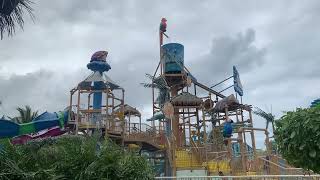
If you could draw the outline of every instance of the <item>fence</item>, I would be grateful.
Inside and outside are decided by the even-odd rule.
[[[157,177],[154,179],[159,180],[239,180],[237,179],[242,180],[242,179],[249,180],[320,180],[320,175],[250,175],[248,176],[204,176],[184,177]]]

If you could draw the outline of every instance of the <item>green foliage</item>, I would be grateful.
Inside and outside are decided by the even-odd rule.
[[[12,118],[10,119],[13,121],[19,123],[26,123],[30,122],[35,118],[38,116],[38,111],[33,112],[30,106],[27,105],[23,108],[19,107],[15,110],[17,110],[19,114],[19,116]]]
[[[301,167],[305,169],[310,169],[317,173],[320,173],[320,111],[320,107],[313,107],[315,108],[298,109],[294,112],[287,112],[280,120],[276,121],[275,139],[278,147],[278,149],[285,159],[291,164],[297,167]]]
[[[100,142],[95,137],[69,136],[65,136],[57,139],[47,139],[39,141],[35,141],[31,142],[26,145],[21,145],[15,146],[7,144],[1,152],[0,157],[0,179],[21,179],[25,180],[60,179],[75,179],[82,180],[86,179],[95,180],[106,179],[115,180],[126,179],[130,180],[139,179],[153,179],[153,171],[151,167],[145,159],[133,153],[124,151],[120,147],[109,141]]]
[[[28,0],[0,0],[0,39],[2,39],[5,32],[7,32],[8,36],[13,35],[17,26],[18,26],[23,29],[24,21],[23,17],[25,13],[28,13],[33,20],[34,18],[32,11],[33,11],[32,6],[31,8],[32,1]]]

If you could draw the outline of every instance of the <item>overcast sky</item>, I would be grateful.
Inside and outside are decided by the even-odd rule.
[[[197,78],[201,82],[211,85],[231,75],[233,64],[238,67],[244,89],[244,102],[268,110],[272,107],[273,112],[280,118],[282,111],[292,110],[296,107],[307,107],[313,99],[319,98],[320,80],[319,52],[320,42],[320,27],[319,23],[320,7],[320,2],[315,0],[303,1],[298,0],[278,1],[221,1],[211,0],[193,1],[179,0],[181,1],[119,0],[57,0],[53,1],[45,0],[37,0],[33,6],[35,17],[34,23],[26,15],[24,31],[18,30],[14,37],[6,37],[0,41],[0,86],[1,114],[14,115],[16,107],[27,104],[40,111],[53,111],[62,110],[68,103],[70,89],[74,87],[90,73],[86,66],[92,54],[98,50],[109,50],[108,61],[112,68],[108,73],[111,78],[116,81],[126,89],[126,103],[141,109],[144,119],[151,114],[151,91],[142,87],[140,83],[148,80],[143,74],[153,72],[159,60],[158,35],[158,30],[160,19],[165,16],[168,20],[168,34],[171,38],[166,42],[179,42],[185,46],[185,64]],[[257,117],[256,125],[263,127],[265,122]]]

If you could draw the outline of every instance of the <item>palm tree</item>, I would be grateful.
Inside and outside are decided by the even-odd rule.
[[[274,133],[275,128],[274,126],[275,116],[271,113],[273,112],[270,112],[268,113],[257,107],[254,109],[257,109],[253,111],[253,113],[265,119],[266,121],[266,129],[268,129],[270,122],[272,125],[272,129]]]
[[[13,118],[9,118],[13,121],[19,123],[26,123],[30,122],[35,118],[38,116],[38,111],[33,112],[30,106],[26,105],[24,108],[18,107],[16,110],[19,112],[19,116]]]
[[[23,16],[25,12],[26,11],[30,16],[33,21],[34,17],[32,12],[33,10],[31,6],[32,2],[33,1],[27,0],[0,0],[0,38],[2,39],[5,32],[7,32],[8,36],[12,36],[15,32],[16,26],[18,26],[22,29],[23,29],[24,21]]]
[[[149,88],[155,88],[159,90],[159,94],[156,100],[159,104],[161,108],[167,100],[168,101],[170,98],[169,87],[168,87],[166,82],[164,78],[160,76],[156,78],[153,76],[149,74],[146,74],[147,77],[152,80],[152,83],[141,83],[144,87]]]

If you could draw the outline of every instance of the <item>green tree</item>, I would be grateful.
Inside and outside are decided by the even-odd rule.
[[[25,107],[19,107],[15,110],[17,110],[19,114],[17,117],[11,118],[12,121],[19,123],[26,123],[30,122],[35,118],[38,116],[38,111],[35,111],[33,112],[30,106],[26,105]]]
[[[27,12],[33,20],[33,12],[32,14],[33,9],[31,7],[32,1],[28,0],[0,0],[0,34],[1,40],[6,31],[9,36],[14,34],[15,32],[16,26],[18,26],[23,29],[24,21],[23,17],[26,11]]]
[[[290,112],[286,112],[280,119],[276,121],[275,138],[276,143],[279,151],[286,160],[292,165],[303,168],[307,170],[311,170],[317,173],[320,173],[320,111],[320,107],[318,106],[316,107],[308,108],[304,109],[298,108],[294,111]]]

